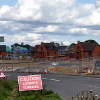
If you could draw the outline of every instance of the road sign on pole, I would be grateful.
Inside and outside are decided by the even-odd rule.
[[[7,76],[2,72],[0,72],[0,78],[5,78]]]
[[[0,36],[0,42],[4,42],[4,36]]]
[[[18,76],[19,92],[20,91],[33,90],[39,90],[43,89],[42,84],[41,75],[31,75],[29,76]]]

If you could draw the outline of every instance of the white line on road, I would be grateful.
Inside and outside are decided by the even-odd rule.
[[[100,88],[100,87],[91,85],[86,85],[90,87]]]
[[[59,80],[53,79],[43,78],[41,79],[43,79],[55,81],[61,81]]]
[[[61,81],[59,80],[53,79],[49,79],[55,81]]]
[[[41,78],[44,79],[48,79],[46,78]]]

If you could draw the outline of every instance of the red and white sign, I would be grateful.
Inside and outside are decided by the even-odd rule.
[[[2,72],[0,72],[0,78],[3,78],[7,76]]]
[[[31,75],[29,76],[18,76],[19,92],[20,91],[33,90],[39,90],[43,89],[42,84],[41,75]]]

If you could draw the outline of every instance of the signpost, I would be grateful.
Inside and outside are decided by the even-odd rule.
[[[0,42],[4,42],[4,36],[0,36]]]
[[[29,76],[18,76],[19,92],[20,91],[33,90],[39,90],[43,89],[42,84],[41,75],[31,75]]]

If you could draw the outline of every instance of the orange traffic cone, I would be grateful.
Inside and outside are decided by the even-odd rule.
[[[28,73],[28,69],[26,69],[26,73]]]
[[[36,73],[39,73],[39,71],[40,70],[36,69]]]
[[[90,67],[88,67],[87,75],[90,75],[91,74],[90,69]]]
[[[49,73],[48,72],[45,68],[45,74]]]

